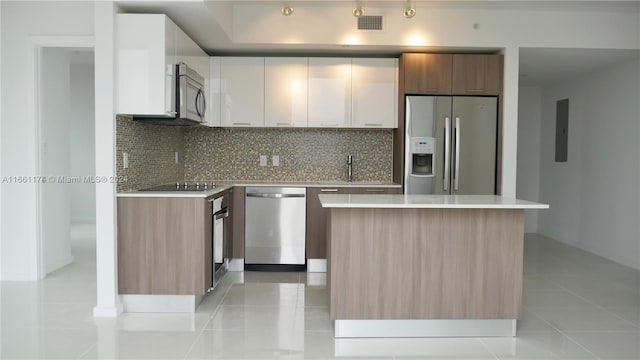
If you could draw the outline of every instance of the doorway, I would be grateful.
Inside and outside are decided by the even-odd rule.
[[[71,277],[89,277],[95,282],[95,184],[91,182],[95,173],[94,55],[93,48],[55,47],[41,47],[39,59],[39,127],[39,169],[43,180],[40,185],[39,209],[40,237],[40,277],[66,278]]]

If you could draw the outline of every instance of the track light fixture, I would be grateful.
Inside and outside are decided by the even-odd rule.
[[[290,4],[289,1],[282,6],[281,11],[282,15],[287,16],[293,15],[294,9]]]
[[[362,6],[362,2],[360,1],[356,1],[352,11],[353,16],[357,18],[358,18],[365,15],[365,12],[363,7]]]
[[[412,5],[412,1],[410,0],[406,0],[404,5],[403,8],[403,16],[406,18],[410,18],[414,17],[416,13],[415,6]]]

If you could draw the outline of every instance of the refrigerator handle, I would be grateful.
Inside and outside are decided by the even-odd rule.
[[[460,156],[460,135],[461,131],[460,118],[456,116],[455,121],[455,157],[454,162],[455,160],[454,169],[454,191],[457,191],[459,187],[459,178]]]
[[[451,126],[449,117],[445,117],[445,132],[444,137],[445,141],[444,144],[444,160],[443,183],[443,190],[448,191],[449,184],[450,180],[450,155],[451,151],[450,146],[450,142],[451,136],[450,131],[450,126]]]

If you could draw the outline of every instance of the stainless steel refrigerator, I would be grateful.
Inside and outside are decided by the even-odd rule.
[[[441,96],[406,96],[405,111],[405,171],[404,176],[405,194],[496,194],[496,171],[498,102],[497,97]]]

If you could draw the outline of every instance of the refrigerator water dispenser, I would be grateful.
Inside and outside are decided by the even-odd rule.
[[[427,137],[422,137],[418,138],[411,138],[411,175],[418,176],[434,176],[434,166],[435,138]]]

